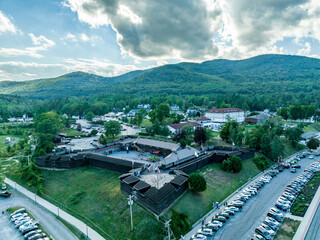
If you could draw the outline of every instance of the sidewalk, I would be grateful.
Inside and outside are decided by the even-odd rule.
[[[104,240],[104,238],[98,233],[88,226],[88,225],[74,217],[68,213],[44,199],[33,193],[29,191],[15,182],[7,178],[4,179],[5,183],[6,183],[20,192],[32,200],[36,202],[48,210],[56,215],[57,215],[66,221],[70,224],[74,226],[91,239],[98,240]]]
[[[320,201],[320,187],[319,187],[312,201],[309,206],[307,211],[301,222],[299,227],[293,239],[294,240],[304,240],[307,233],[310,225],[313,219],[315,213],[319,205]]]

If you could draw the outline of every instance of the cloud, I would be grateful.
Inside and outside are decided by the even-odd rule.
[[[169,57],[186,58],[201,58],[214,55],[218,50],[212,40],[213,35],[220,20],[220,10],[215,8],[210,8],[206,1],[202,0],[196,1],[189,0],[171,1],[167,0],[155,1],[119,0],[69,0],[67,4],[73,12],[77,12],[79,20],[87,23],[94,27],[98,27],[104,25],[111,25],[117,33],[117,40],[123,52],[128,53],[137,58],[165,58]]]
[[[17,31],[16,27],[12,23],[8,17],[2,12],[0,10],[0,34],[2,34],[6,32],[15,33],[17,33]]]
[[[43,57],[42,55],[37,52],[42,51],[44,51],[55,46],[54,42],[41,35],[37,37],[32,33],[29,34],[29,35],[32,41],[33,45],[36,45],[33,47],[27,47],[23,49],[9,48],[0,48],[0,56],[6,57],[17,56],[27,56],[35,58],[39,58]]]
[[[88,23],[93,28],[110,25],[117,32],[117,40],[122,52],[141,59],[162,59],[171,58],[195,60],[202,60],[221,57],[228,58],[239,58],[248,57],[264,53],[284,53],[285,49],[276,47],[276,43],[290,37],[299,39],[309,37],[320,41],[320,6],[317,0],[288,0],[284,1],[274,0],[259,1],[245,0],[201,0],[197,1],[187,0],[161,0],[155,1],[139,0],[65,0],[64,5],[77,13],[80,21]]]
[[[49,64],[32,62],[12,61],[4,62],[0,62],[0,81],[9,80],[21,81],[39,78],[57,77],[57,76],[76,71],[80,71],[92,73],[99,75],[108,77],[111,76],[117,76],[133,70],[139,70],[136,66],[132,65],[128,65],[116,64],[104,59],[101,60],[97,59],[73,59],[64,59],[61,63],[57,64]]]

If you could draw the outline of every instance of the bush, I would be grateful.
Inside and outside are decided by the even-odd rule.
[[[227,159],[222,162],[222,170],[232,172],[240,172],[242,168],[242,162],[240,158],[236,156],[233,156]]]
[[[267,169],[271,166],[271,164],[270,160],[268,160],[263,154],[262,156],[256,157],[253,159],[253,161],[257,167],[260,171],[263,171]]]
[[[172,215],[171,220],[172,220],[171,225],[172,230],[175,236],[180,236],[185,234],[191,230],[191,226],[189,221],[188,219],[188,215],[184,213],[180,213],[173,210],[170,211],[172,211]]]
[[[196,192],[201,192],[206,190],[206,181],[203,176],[197,173],[191,173],[188,178],[189,184],[190,189]]]
[[[319,140],[315,138],[311,138],[307,143],[307,147],[310,149],[317,149],[319,146],[320,142]]]

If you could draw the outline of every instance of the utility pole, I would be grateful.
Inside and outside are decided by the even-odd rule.
[[[168,239],[170,240],[171,239],[170,232],[170,225],[171,219],[169,219],[169,220],[165,222],[165,227],[167,228],[168,234]]]
[[[133,224],[132,211],[133,199],[132,201],[133,196],[131,195],[129,195],[128,202],[128,204],[130,208],[131,222],[131,231],[133,231]]]

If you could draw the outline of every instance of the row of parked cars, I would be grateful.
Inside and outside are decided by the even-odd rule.
[[[234,215],[241,210],[245,203],[252,197],[258,194],[260,190],[265,184],[270,182],[272,178],[280,172],[277,170],[273,170],[267,173],[254,183],[250,186],[241,191],[232,201],[228,203],[226,207],[217,214],[194,235],[192,236],[191,240],[207,240],[212,238],[215,232],[216,232],[227,222],[230,217]]]
[[[47,237],[45,233],[44,233],[39,229],[38,228],[39,223],[31,218],[27,213],[25,208],[22,208],[15,211],[15,212],[10,215],[10,219],[18,230],[19,230],[24,237],[24,239],[31,240],[49,240],[51,239]]]
[[[255,229],[255,233],[251,239],[254,240],[268,240],[273,239],[282,222],[284,217],[283,213],[289,210],[292,204],[303,188],[308,181],[313,177],[316,172],[320,170],[320,166],[319,161],[318,163],[312,164],[310,168],[307,169],[302,173],[293,181],[288,185],[282,194],[277,200],[275,204],[275,208],[271,208],[267,214],[266,218],[260,226]]]

